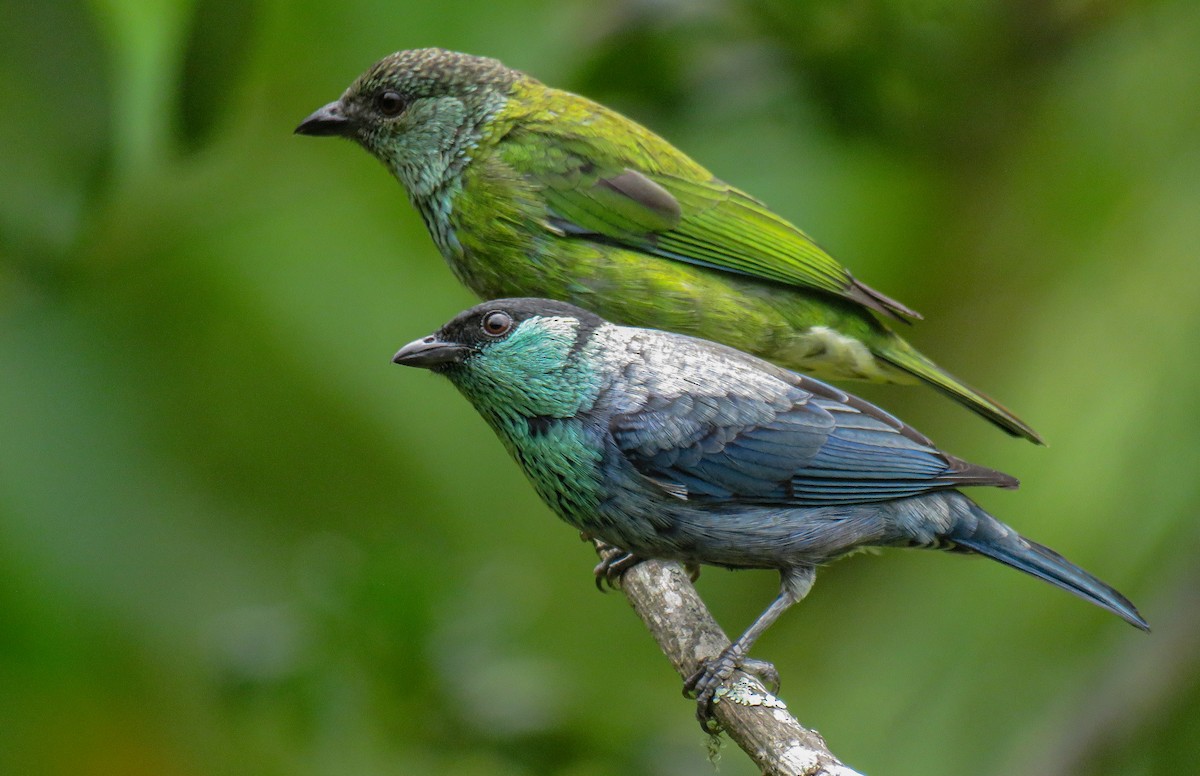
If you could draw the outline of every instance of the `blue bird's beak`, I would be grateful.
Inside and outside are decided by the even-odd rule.
[[[435,335],[430,335],[424,338],[411,342],[400,349],[392,359],[395,364],[437,370],[444,367],[461,363],[470,355],[475,352],[475,348],[441,340]]]
[[[342,113],[340,101],[335,101],[320,108],[309,116],[296,127],[294,134],[317,136],[351,136],[355,127],[354,123]]]

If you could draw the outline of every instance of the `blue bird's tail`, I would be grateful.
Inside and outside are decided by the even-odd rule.
[[[971,509],[971,519],[959,521],[946,537],[960,548],[978,553],[1055,585],[1115,614],[1139,629],[1149,632],[1149,627],[1132,602],[1116,590],[1048,548],[1024,538],[964,497]]]

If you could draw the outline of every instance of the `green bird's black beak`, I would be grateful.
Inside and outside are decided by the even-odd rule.
[[[461,363],[476,350],[472,347],[443,341],[433,334],[424,338],[411,342],[400,349],[392,359],[393,363],[402,365],[436,370],[442,367]]]
[[[340,136],[349,137],[353,133],[354,123],[343,115],[340,102],[336,101],[324,106],[315,111],[298,125],[294,131],[295,134],[315,136]]]

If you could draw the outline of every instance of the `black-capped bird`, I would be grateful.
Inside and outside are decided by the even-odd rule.
[[[743,662],[753,642],[788,608],[808,594],[819,566],[862,547],[924,547],[983,555],[1061,587],[1145,630],[1149,626],[1129,600],[1095,577],[992,517],[958,489],[967,486],[1017,487],[1015,478],[940,451],[928,438],[877,407],[833,387],[720,344],[668,332],[614,325],[578,307],[544,299],[519,298],[490,301],[465,311],[431,335],[406,345],[394,356],[395,363],[430,369],[448,378],[491,425],[546,503],[569,524],[628,553],[619,566],[650,557],[733,568],[777,569],[781,576],[781,593],[737,640],[690,679],[704,723],[715,692]]]

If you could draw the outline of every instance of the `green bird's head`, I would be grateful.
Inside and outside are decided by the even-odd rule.
[[[596,397],[600,382],[599,365],[589,362],[584,347],[599,328],[610,325],[597,316],[573,305],[546,299],[522,298],[487,301],[456,316],[433,334],[407,344],[394,355],[393,363],[429,369],[448,377],[484,415],[569,418]]]
[[[295,130],[297,134],[342,136],[354,140],[382,161],[401,181],[413,196],[429,195],[466,163],[465,151],[478,141],[489,119],[502,107],[513,84],[522,79],[533,80],[493,59],[430,48],[401,51],[380,60],[358,78],[338,100],[320,108],[304,120]]]

